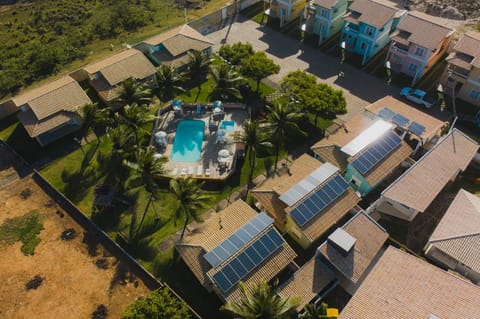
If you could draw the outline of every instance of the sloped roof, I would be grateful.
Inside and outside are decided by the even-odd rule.
[[[348,254],[342,254],[328,239],[318,248],[318,252],[322,254],[329,263],[334,267],[346,278],[353,283],[357,283],[370,265],[383,246],[389,235],[385,230],[365,213],[362,210],[349,220],[346,224],[342,226],[343,230],[356,239],[354,246]]]
[[[312,0],[313,4],[326,8],[332,8],[337,4],[338,0]]]
[[[300,297],[300,302],[296,309],[300,311],[325,288],[331,282],[337,278],[334,272],[325,265],[320,262],[318,258],[314,256],[309,261],[293,274],[287,282],[279,288],[278,294],[285,299],[293,296]]]
[[[27,132],[29,136],[33,138],[50,131],[67,123],[72,120],[79,120],[79,117],[73,112],[61,111],[52,115],[41,120],[38,120],[32,110],[27,111],[18,113],[18,117]]]
[[[444,137],[416,163],[405,172],[393,183],[383,191],[382,196],[414,209],[420,212],[424,212],[449,181],[460,171],[465,170],[477,152],[478,148],[478,144],[472,140],[459,130],[455,129]]]
[[[198,42],[211,46],[215,43],[188,25],[184,24],[161,33],[157,35],[143,41],[145,43],[150,45],[154,45],[164,44],[165,46],[165,41],[173,39],[178,36],[181,36],[177,39],[185,41],[193,41],[189,43],[194,44]]]
[[[427,246],[432,245],[457,260],[474,270],[480,273],[480,198],[476,195],[461,189],[442,218],[428,241]]]
[[[479,51],[480,43],[480,33],[471,31],[465,34],[458,42],[454,47],[454,51],[458,53],[464,53],[474,58],[470,63],[475,67],[480,68],[480,49]]]
[[[109,84],[113,86],[118,84],[130,78],[140,79],[144,79],[155,74],[156,70],[154,66],[150,62],[143,54],[143,53],[135,49],[128,49],[82,68],[89,74],[92,75],[98,72],[100,72]]]
[[[394,17],[398,10],[380,3],[370,0],[355,0],[349,7],[350,12],[345,16],[345,20],[358,24],[358,22],[365,23],[369,25],[373,26],[379,29],[385,25],[390,19]],[[354,11],[360,14],[358,17],[351,12]]]
[[[410,11],[401,21],[397,26],[397,30],[409,32],[408,41],[415,44],[431,50],[435,49],[442,41],[447,36],[454,32],[454,30],[446,27],[436,22],[432,19],[429,19],[427,15],[420,15]]]
[[[26,92],[11,99],[19,107],[27,103],[37,120],[43,120],[52,115],[62,111],[68,111],[73,112],[84,105],[92,102],[77,82],[72,77],[66,76],[42,86]]]
[[[339,319],[357,319],[361,318],[376,319],[394,318],[399,319],[408,319],[417,318],[428,319],[431,314],[443,319],[477,319],[479,314],[480,296],[480,287],[465,281],[422,260],[390,246],[385,252],[340,314]]]
[[[370,112],[378,116],[380,111],[381,110],[386,107],[392,111],[401,115],[424,126],[426,130],[419,136],[423,139],[429,139],[436,135],[447,123],[441,121],[418,109],[413,107],[402,101],[391,96],[386,96],[367,106],[365,109]]]

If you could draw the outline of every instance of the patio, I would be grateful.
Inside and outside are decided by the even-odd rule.
[[[217,101],[212,104],[177,104],[175,100],[170,107],[159,110],[159,120],[155,124],[151,142],[159,155],[167,157],[168,161],[165,165],[166,171],[173,176],[189,176],[197,179],[222,181],[227,179],[235,170],[235,163],[238,156],[245,146],[234,141],[234,134],[241,130],[244,122],[248,116],[244,104],[221,104],[221,109],[214,104],[220,101]],[[183,120],[200,120],[204,122],[205,126],[200,157],[198,161],[191,162],[173,161],[171,157],[178,123]],[[223,130],[219,127],[223,121],[230,121],[234,123],[233,130]]]

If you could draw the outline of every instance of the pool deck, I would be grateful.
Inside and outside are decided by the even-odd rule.
[[[243,147],[234,142],[234,134],[241,129],[244,121],[249,117],[242,104],[236,104],[229,107],[225,104],[225,116],[221,121],[212,121],[212,113],[208,111],[198,115],[194,112],[185,111],[179,115],[175,115],[174,111],[170,110],[162,114],[160,118],[155,125],[151,145],[155,146],[158,153],[170,159],[165,165],[166,171],[172,176],[186,177],[187,176],[203,180],[220,181],[224,181],[234,172],[237,153],[238,149]],[[176,131],[177,123],[182,120],[201,120],[205,122],[205,128],[200,159],[195,162],[180,162],[171,160],[171,154]],[[215,131],[211,132],[208,126],[214,123],[219,126],[222,120],[235,122],[234,132],[226,132],[225,139],[225,143],[221,143],[217,142],[217,136]],[[167,134],[167,143],[166,147],[159,147],[154,140],[153,136],[159,131],[165,131]],[[227,149],[230,153],[227,166],[221,165],[218,161],[218,152],[223,149]]]

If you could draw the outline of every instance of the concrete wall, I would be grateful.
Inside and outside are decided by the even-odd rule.
[[[19,109],[12,100],[8,100],[1,103],[0,104],[0,119],[2,119],[19,111]]]
[[[350,184],[350,186],[362,196],[366,195],[373,190],[374,187],[370,185],[369,184],[363,176],[359,174],[353,166],[349,163],[348,163],[344,177]],[[355,180],[359,182],[355,182],[352,180]]]

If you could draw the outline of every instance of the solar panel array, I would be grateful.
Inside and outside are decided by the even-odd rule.
[[[386,120],[390,121],[396,113],[391,110],[387,107],[385,107],[379,111],[378,115],[382,118]]]
[[[418,136],[421,136],[426,130],[426,128],[422,125],[415,121],[414,121],[409,125],[408,130],[410,131],[414,134]]]
[[[300,204],[291,211],[290,215],[299,226],[302,227],[344,193],[349,187],[348,183],[339,175],[337,174],[312,193]]]
[[[233,287],[253,270],[263,262],[277,250],[281,247],[284,242],[283,238],[280,235],[274,228],[272,228],[260,237],[251,245],[226,264],[220,271],[213,275],[213,279],[219,288],[225,293],[229,291]]]
[[[377,142],[373,144],[368,148],[351,163],[357,170],[360,174],[365,175],[384,158],[400,145],[401,141],[400,137],[393,132],[394,131],[389,131],[382,136]]]
[[[279,197],[279,199],[289,206],[293,205],[306,195],[336,172],[339,171],[337,167],[327,162],[315,170],[308,176],[292,187],[289,190]]]
[[[404,116],[398,113],[397,113],[392,117],[392,121],[399,126],[403,127],[410,122],[410,120]]]
[[[263,212],[256,216],[246,224],[239,229],[220,244],[208,253],[204,254],[204,258],[209,262],[212,267],[216,267],[226,260],[234,254],[270,225],[273,223],[273,219]]]

